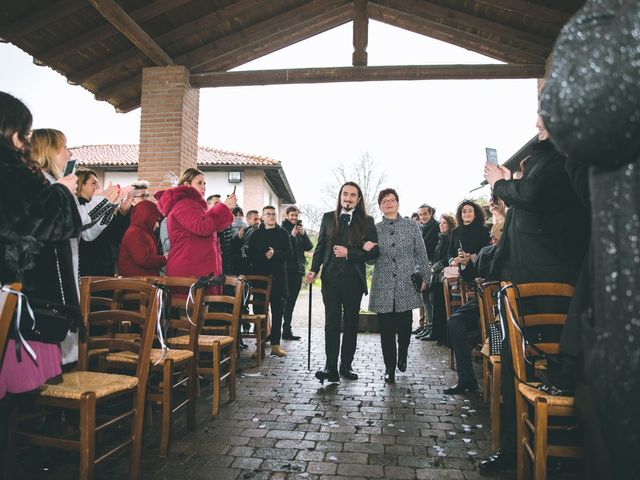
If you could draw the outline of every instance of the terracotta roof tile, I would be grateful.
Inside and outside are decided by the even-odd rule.
[[[139,149],[138,144],[108,144],[106,145],[89,145],[70,148],[73,158],[77,158],[82,166],[134,166],[138,165]],[[260,167],[281,166],[281,162],[267,157],[226,151],[209,147],[200,146],[198,150],[198,166],[256,166]]]

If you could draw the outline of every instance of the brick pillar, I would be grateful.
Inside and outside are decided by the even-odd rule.
[[[261,214],[262,209],[265,205],[264,194],[264,171],[259,169],[245,169],[243,175],[243,195],[242,206],[245,212],[252,209],[258,210]]]
[[[149,180],[152,191],[171,186],[164,180],[167,171],[179,176],[186,168],[196,167],[198,142],[199,102],[199,89],[195,89],[190,86],[188,69],[183,66],[143,68],[142,85],[139,160],[138,174],[140,179]]]

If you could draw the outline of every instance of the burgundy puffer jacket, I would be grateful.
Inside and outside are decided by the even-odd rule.
[[[160,267],[165,265],[166,259],[163,255],[159,255],[157,246],[153,231],[160,215],[155,204],[150,201],[143,201],[132,208],[130,221],[131,223],[125,233],[121,243],[118,258],[118,274],[125,277],[151,275],[158,276]]]
[[[222,202],[207,210],[207,204],[198,191],[190,186],[178,186],[155,194],[158,199],[158,209],[167,219],[168,234],[171,246],[168,258],[166,272],[168,276],[200,276],[212,273],[218,275],[222,273],[222,262],[217,233],[230,226],[234,218],[229,208]]]

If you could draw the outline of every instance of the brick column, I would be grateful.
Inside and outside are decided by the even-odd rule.
[[[259,169],[246,169],[243,173],[243,193],[242,206],[245,212],[252,209],[258,210],[261,214],[261,209],[265,206],[264,199],[264,171]]]
[[[196,167],[198,142],[199,102],[199,89],[195,89],[190,86],[188,69],[183,66],[143,68],[141,109],[139,163],[138,172],[139,178],[150,182],[151,190],[156,190],[169,187],[168,183],[163,181],[168,171],[178,176],[187,168]]]

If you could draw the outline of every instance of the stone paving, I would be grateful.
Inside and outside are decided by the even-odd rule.
[[[318,290],[314,295],[311,373],[307,368],[307,292],[301,292],[294,322],[294,331],[304,337],[301,342],[283,341],[283,347],[289,351],[289,356],[283,359],[267,357],[261,368],[255,367],[255,360],[250,358],[253,346],[242,352],[240,377],[237,384],[237,401],[223,404],[219,418],[211,418],[211,388],[203,388],[198,407],[198,424],[195,432],[186,432],[183,413],[177,418],[169,458],[158,458],[159,430],[150,428],[144,438],[143,479],[240,479],[251,480],[274,479],[362,479],[377,478],[400,479],[478,479],[477,464],[490,451],[488,410],[479,393],[466,397],[442,395],[442,389],[456,382],[456,374],[448,368],[447,350],[432,343],[412,340],[407,372],[397,372],[396,385],[386,385],[383,380],[384,368],[378,334],[360,334],[354,367],[361,377],[356,381],[343,380],[340,385],[323,388],[312,374],[324,364],[323,312],[320,294]],[[99,478],[120,479],[128,478],[126,460],[99,469]],[[69,478],[68,472],[58,471],[57,478]],[[515,478],[513,474],[498,478]]]

